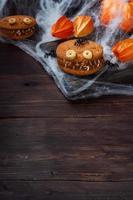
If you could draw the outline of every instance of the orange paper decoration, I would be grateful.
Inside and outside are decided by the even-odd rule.
[[[77,37],[83,37],[88,35],[93,31],[94,27],[94,23],[92,17],[88,16],[79,16],[77,17],[76,17],[73,23],[74,27],[74,36]]]
[[[63,17],[60,17],[57,21],[52,27],[51,32],[54,37],[60,38],[62,39],[70,37],[73,33],[73,24],[70,19],[69,19],[65,16],[61,16]]]
[[[121,18],[121,22],[119,27],[126,32],[129,32],[133,30],[133,0],[131,0],[128,2],[124,2],[124,0],[103,0],[102,2],[101,9],[101,13],[100,18],[101,22],[103,25],[107,25],[113,21],[115,19],[120,16]]]
[[[133,61],[133,38],[128,38],[130,39],[126,39],[117,43],[112,49],[113,52],[118,59],[122,62],[124,62]]]

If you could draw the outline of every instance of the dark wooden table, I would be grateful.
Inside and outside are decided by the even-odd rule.
[[[32,58],[17,48],[10,45],[0,44],[0,200],[64,200],[133,200],[133,97],[120,96],[118,97],[101,97],[103,98],[79,102],[70,102],[66,100],[57,88],[53,81],[42,68],[42,66]]]

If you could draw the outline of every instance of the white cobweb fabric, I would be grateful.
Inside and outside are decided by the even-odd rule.
[[[38,26],[37,31],[34,37],[27,39],[23,41],[15,42],[7,40],[0,38],[0,42],[9,42],[17,46],[32,56],[41,63],[44,68],[54,79],[57,85],[65,96],[69,99],[75,100],[85,98],[98,97],[104,95],[120,94],[125,95],[133,95],[133,63],[123,64],[117,61],[112,52],[111,48],[116,41],[127,38],[133,37],[133,34],[127,35],[122,32],[118,29],[118,24],[120,23],[121,17],[120,16],[112,23],[106,28],[102,27],[99,20],[99,1],[97,0],[42,0],[0,0],[0,17],[4,17],[10,15],[24,14],[25,15],[31,15],[35,17],[37,21]],[[52,37],[50,33],[51,26],[61,15],[66,15],[72,20],[78,15],[91,15],[95,22],[95,31],[88,38],[97,42],[103,46],[104,50],[104,55],[106,62],[104,69],[100,72],[98,74],[84,77],[78,77],[66,74],[60,70],[55,57],[51,56],[46,56],[51,49],[56,49],[58,43],[56,38]]]

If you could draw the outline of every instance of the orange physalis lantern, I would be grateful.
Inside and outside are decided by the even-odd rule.
[[[128,2],[123,1],[125,0],[104,0],[102,1],[101,10],[101,14],[100,18],[101,22],[103,25],[107,25],[117,18],[117,17],[121,17],[120,23],[119,27],[126,32],[133,30],[133,1],[131,0]]]
[[[126,39],[117,43],[112,49],[113,52],[118,59],[122,62],[124,62],[133,61],[133,38],[128,38],[130,39]]]
[[[59,38],[63,39],[69,37],[73,34],[73,24],[70,19],[69,20],[66,16],[62,16],[62,17],[58,19],[56,23],[52,26],[51,32],[53,36]]]
[[[121,29],[126,32],[129,32],[133,30],[133,2],[129,2],[131,3],[125,3],[123,14],[123,18],[121,23],[120,26]]]
[[[88,16],[79,16],[77,17],[76,17],[73,23],[74,27],[74,36],[77,37],[83,37],[88,35],[93,31],[94,27],[94,23],[92,17]]]
[[[107,25],[113,21],[111,20],[113,20],[120,15],[121,15],[123,10],[124,4],[123,0],[104,0],[102,1],[101,10],[101,14],[100,18],[101,22],[103,25]]]

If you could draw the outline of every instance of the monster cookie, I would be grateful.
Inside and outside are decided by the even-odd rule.
[[[32,17],[31,16],[15,15],[17,16],[12,16],[6,17],[2,19],[0,19],[0,35],[7,38],[14,40],[22,40],[29,37],[33,35],[35,31],[36,20]]]
[[[95,42],[87,40],[81,39],[77,39],[79,40],[73,39],[75,40],[70,40],[62,43],[58,46],[56,51],[57,57],[57,61],[60,67],[64,72],[75,75],[82,76],[93,74],[99,71],[104,65],[103,53],[103,49],[102,46],[101,46]]]

